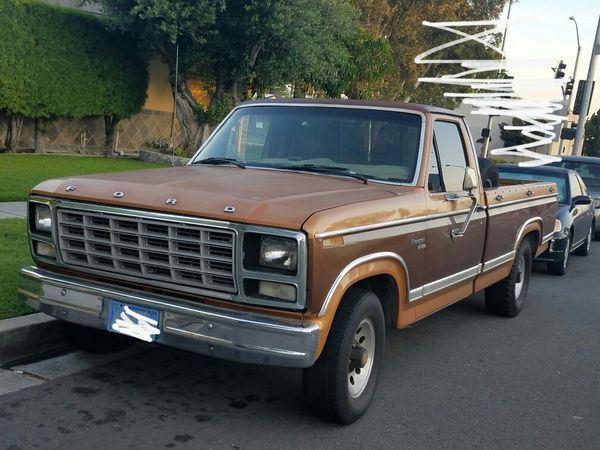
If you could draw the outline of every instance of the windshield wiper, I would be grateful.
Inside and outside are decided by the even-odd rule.
[[[246,168],[245,164],[235,159],[231,158],[211,157],[192,162],[192,164],[207,164],[212,165],[231,164],[244,169]]]
[[[365,184],[368,184],[368,178],[365,176],[349,170],[343,167],[323,165],[311,164],[293,164],[289,165],[278,165],[275,167],[282,169],[291,170],[295,170],[319,173],[324,173],[351,177],[360,180]]]

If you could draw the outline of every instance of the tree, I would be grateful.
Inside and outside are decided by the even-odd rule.
[[[394,69],[386,80],[386,89],[383,94],[388,99],[434,104],[449,107],[455,106],[455,100],[443,97],[444,86],[436,84],[419,84],[417,79],[424,76],[433,77],[459,69],[445,65],[425,66],[416,64],[413,59],[421,53],[453,38],[448,33],[423,26],[422,21],[449,21],[494,19],[500,15],[506,0],[445,0],[441,2],[437,0],[358,0],[362,13],[361,22],[372,34],[386,37],[392,49]],[[450,59],[481,59],[498,57],[480,44],[467,43],[460,46],[448,49],[443,57]]]
[[[349,0],[202,0],[97,0],[103,10],[114,18],[119,26],[147,39],[163,57],[170,69],[172,85],[177,85],[180,94],[176,100],[178,117],[182,123],[188,148],[197,148],[202,135],[196,116],[213,121],[221,114],[213,114],[227,109],[244,98],[278,84],[293,82],[298,85],[309,83],[317,87],[339,84],[343,70],[350,57],[348,47],[358,31],[358,11]],[[202,78],[212,89],[211,111],[206,114],[201,111],[188,93],[186,81],[194,77]],[[175,44],[179,47],[179,69],[175,80]]]
[[[500,132],[500,137],[503,142],[505,147],[519,145],[529,143],[534,141],[530,138],[524,136],[520,130],[506,130],[505,127],[509,123],[503,122],[498,125]],[[521,126],[530,125],[530,124],[513,116],[512,121],[512,126]]]
[[[0,109],[7,118],[8,130],[4,144],[10,150],[14,150],[18,136],[16,128],[23,117],[36,119],[36,137],[39,142],[40,121],[54,117],[80,117],[96,115],[104,116],[107,127],[107,150],[112,151],[115,127],[119,120],[139,112],[145,101],[148,77],[145,62],[137,53],[136,46],[130,37],[119,32],[107,32],[101,20],[89,14],[54,6],[34,0],[3,0],[0,4],[0,15],[2,22],[0,29]]]
[[[585,135],[583,149],[583,154],[590,156],[600,156],[600,115],[598,111],[586,122],[585,129]]]

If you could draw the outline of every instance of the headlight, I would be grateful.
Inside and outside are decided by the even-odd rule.
[[[36,231],[51,233],[52,229],[52,221],[51,210],[49,206],[44,204],[35,204],[34,208],[35,208],[34,224],[33,224]]]
[[[261,265],[269,267],[291,271],[297,270],[298,248],[297,241],[292,239],[273,237],[267,237],[263,236],[261,239],[260,252],[260,257],[259,261]]]

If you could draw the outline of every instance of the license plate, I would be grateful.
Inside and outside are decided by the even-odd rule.
[[[133,337],[148,342],[153,342],[160,333],[159,322],[160,315],[158,310],[112,301],[111,303],[107,327],[109,331]]]

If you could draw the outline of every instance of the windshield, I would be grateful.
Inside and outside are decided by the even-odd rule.
[[[558,190],[558,203],[568,203],[567,186],[565,178],[557,176],[548,175],[537,173],[514,172],[501,170],[499,172],[500,178],[506,179],[542,182],[552,182],[557,184]]]
[[[579,174],[588,188],[600,188],[600,164],[574,161],[567,161],[563,160],[563,161],[552,163],[553,166],[562,167],[574,170]]]
[[[281,105],[243,107],[236,110],[215,134],[193,161],[197,163],[208,158],[228,158],[242,162],[247,166],[321,171],[320,173],[344,175],[343,171],[369,179],[410,184],[414,179],[420,152],[422,118],[419,114],[359,108]]]

